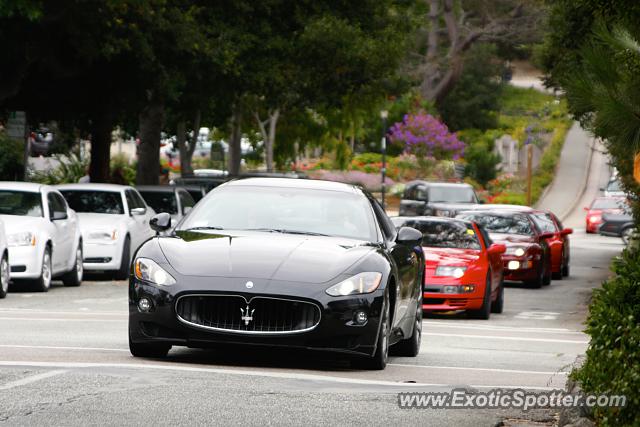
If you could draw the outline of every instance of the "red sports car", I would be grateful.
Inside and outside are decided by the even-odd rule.
[[[599,197],[594,199],[590,206],[584,208],[586,212],[586,233],[597,233],[599,225],[603,222],[602,217],[602,213],[621,213],[626,203],[625,198],[617,197]]]
[[[522,210],[512,209],[484,211],[470,211],[459,214],[457,218],[471,221],[479,225],[487,231],[491,240],[502,243],[506,245],[506,251],[502,258],[504,264],[505,280],[510,281],[521,281],[530,286],[537,287],[550,284],[552,272],[551,250],[547,240],[554,237],[554,233],[541,231],[534,221],[533,212],[529,207]]]
[[[556,215],[551,212],[544,210],[532,210],[531,215],[535,223],[542,233],[553,233],[553,236],[547,239],[547,243],[550,249],[551,255],[551,269],[553,279],[559,280],[570,275],[570,249],[569,234],[573,234],[573,229],[569,228],[565,228]]]
[[[491,313],[501,313],[504,304],[503,265],[501,257],[506,248],[504,244],[493,244],[485,231],[475,224],[462,220],[440,217],[398,217],[392,219],[397,227],[406,226],[414,227],[423,233],[422,243],[426,264],[425,271],[423,301],[423,311],[442,311],[465,310],[471,317],[488,319]]]

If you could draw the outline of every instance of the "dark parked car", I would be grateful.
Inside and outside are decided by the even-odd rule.
[[[175,224],[192,209],[195,204],[194,199],[187,190],[181,187],[166,185],[158,185],[156,186],[136,186],[136,188],[148,205],[157,213],[167,213],[171,215],[172,223]]]
[[[229,180],[229,177],[225,176],[195,176],[185,176],[174,178],[170,183],[177,186],[186,187],[199,187],[205,190],[205,194],[220,185]]]
[[[462,183],[446,183],[419,181],[414,181],[407,184],[400,204],[399,212],[399,216],[437,216],[454,217],[458,212],[466,210],[479,203],[479,201],[471,185]]]
[[[600,235],[608,236],[621,237],[624,243],[627,245],[635,230],[635,226],[631,214],[626,212],[622,212],[620,213],[604,213],[602,216],[602,223],[599,227],[598,231]]]
[[[422,233],[406,226],[397,230],[373,196],[355,186],[327,181],[268,178],[249,178],[231,181],[213,190],[195,207],[169,236],[149,239],[138,251],[133,263],[129,292],[129,337],[131,353],[135,356],[164,357],[172,346],[202,347],[241,344],[313,349],[354,355],[354,361],[368,368],[383,369],[387,362],[389,346],[406,356],[417,356],[420,347],[422,320],[421,287],[425,263],[421,245]],[[157,232],[171,227],[169,214],[158,214],[150,223]]]

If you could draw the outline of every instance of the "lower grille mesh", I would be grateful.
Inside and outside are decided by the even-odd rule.
[[[176,313],[181,320],[190,324],[218,330],[253,333],[277,333],[298,332],[308,330],[316,326],[320,320],[320,309],[314,304],[303,301],[264,297],[253,297],[248,304],[242,296],[224,295],[188,295],[180,298],[176,305]]]

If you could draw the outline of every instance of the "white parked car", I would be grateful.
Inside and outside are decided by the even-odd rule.
[[[70,209],[62,196],[55,188],[37,183],[11,182],[0,182],[0,218],[4,223],[7,234],[7,241],[9,248],[10,276],[13,281],[25,279],[31,281],[36,290],[46,292],[50,287],[52,278],[60,277],[66,286],[77,286],[81,284],[83,273],[83,245],[76,212]]]
[[[113,271],[116,278],[121,280],[128,279],[131,256],[143,242],[155,234],[149,226],[149,221],[155,213],[145,202],[138,192],[130,186],[110,184],[87,183],[85,184],[69,184],[56,186],[71,207],[76,211],[79,218],[84,245],[84,269],[88,271]]]
[[[10,276],[9,254],[8,249],[6,238],[6,234],[3,221],[0,219],[0,298],[5,298],[8,291]]]

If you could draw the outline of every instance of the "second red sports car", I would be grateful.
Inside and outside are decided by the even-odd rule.
[[[504,302],[503,269],[502,255],[506,248],[504,244],[493,244],[484,230],[471,222],[455,219],[439,217],[397,217],[392,219],[396,227],[408,226],[420,230],[423,234],[422,244],[425,257],[425,271],[423,301],[423,310],[428,311],[444,311],[465,310],[471,317],[488,319],[491,312],[502,313]]]
[[[621,197],[599,197],[594,199],[590,206],[584,208],[586,212],[586,233],[594,233],[598,232],[598,228],[603,221],[602,216],[603,213],[621,213],[626,203],[625,198]]]

